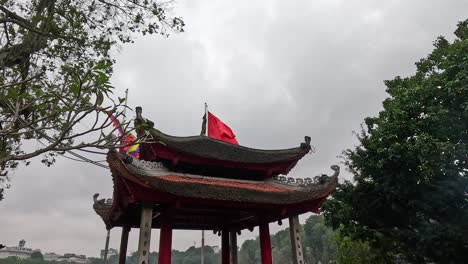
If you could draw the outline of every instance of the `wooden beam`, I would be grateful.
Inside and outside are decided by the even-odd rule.
[[[297,215],[289,217],[290,236],[292,249],[293,263],[294,264],[304,264],[304,260],[302,246],[300,234],[300,228],[299,219]]]
[[[122,231],[120,248],[119,255],[119,264],[125,264],[127,255],[127,249],[129,233],[131,228],[128,226],[124,226],[126,227],[122,227]]]
[[[140,233],[139,234],[138,257],[138,264],[149,264],[149,254],[151,237],[152,219],[153,205],[150,203],[143,203],[141,209]]]
[[[271,246],[269,230],[269,226],[268,222],[264,222],[259,225],[260,240],[261,258],[261,263],[264,264],[272,264],[272,257]]]

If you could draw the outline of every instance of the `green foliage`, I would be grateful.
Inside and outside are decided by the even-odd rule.
[[[0,258],[0,264],[69,264],[73,264],[73,262],[61,261],[48,261],[43,259],[43,255],[39,252],[38,253],[40,254],[33,254],[36,252],[34,252],[29,259],[20,259],[16,257]],[[90,264],[104,264],[104,260],[100,258],[89,258]],[[109,259],[109,264],[117,264],[118,262],[118,256],[117,259],[112,259],[114,260]],[[154,264],[157,262],[152,262],[152,264]],[[115,256],[110,256],[113,257]]]
[[[305,224],[301,226],[301,236],[303,239],[304,259],[306,263],[316,263],[320,262],[325,264],[335,260],[336,250],[336,234],[332,229],[324,225],[324,218],[321,216],[313,215],[307,219]],[[291,263],[292,259],[292,254],[289,227],[271,236],[272,255],[273,263],[283,264],[284,263]],[[261,258],[259,237],[253,240],[246,240],[241,246],[239,254],[239,263],[254,264],[260,263]]]
[[[291,245],[289,228],[282,230],[271,236],[272,256],[274,263],[289,263],[292,259],[292,252]]]
[[[385,82],[389,96],[383,103],[384,110],[376,117],[366,118],[362,133],[358,137],[360,145],[345,152],[347,168],[354,174],[354,183],[346,182],[339,185],[332,198],[324,206],[327,222],[334,228],[344,225],[342,232],[345,236],[370,242],[370,246],[381,251],[380,255],[389,257],[401,253],[412,263],[424,263],[429,260],[438,263],[465,263],[468,250],[468,176],[468,20],[459,23],[455,33],[456,39],[451,43],[441,36],[434,43],[435,49],[425,58],[416,63],[417,70],[415,75],[405,78],[397,77],[390,81]]]
[[[105,264],[103,259],[99,258],[97,258],[91,257],[93,258],[89,258],[90,264]]]
[[[118,262],[119,256],[117,255],[110,255],[108,258],[108,263],[111,264],[118,264]],[[151,252],[150,254],[150,260],[151,258]]]
[[[367,242],[356,241],[352,240],[348,237],[342,237],[339,232],[335,232],[330,228],[324,225],[324,216],[313,215],[307,219],[305,224],[300,227],[303,240],[304,257],[305,263],[314,264],[320,262],[324,264],[329,263],[335,263],[334,261],[342,261],[336,263],[380,263],[375,260],[375,254],[371,251]],[[292,263],[292,254],[289,227],[270,236],[272,251],[273,263],[278,264]],[[256,264],[261,263],[260,244],[258,236],[256,239],[247,240],[243,242],[238,253],[238,262],[244,264]],[[172,250],[172,264],[196,264],[200,263],[201,255],[201,248],[193,246],[184,251]],[[204,252],[205,256],[205,264],[220,264],[221,260],[220,252],[216,252],[211,246],[205,246]],[[53,261],[44,261],[39,259],[35,259],[22,260],[22,263],[12,262],[12,259],[0,259],[0,264],[63,264]],[[138,252],[133,252],[126,260],[126,264],[138,264]],[[158,256],[158,252],[151,252],[149,255],[149,264],[157,264]],[[118,255],[111,255],[108,261],[109,264],[118,264]],[[89,258],[91,264],[104,264],[103,259],[97,258]],[[358,260],[362,262],[351,262]],[[370,257],[373,261],[369,262]]]
[[[34,258],[24,259],[20,259],[16,257],[10,257],[6,258],[0,259],[0,264],[70,264],[69,262],[61,261],[62,262],[54,261],[46,261],[42,259]]]
[[[196,264],[200,263],[201,257],[201,247],[191,247],[185,251],[172,250],[171,262],[175,264]],[[220,264],[220,258],[219,254],[214,251],[212,247],[206,245],[204,249],[205,251],[205,264]],[[138,252],[134,252],[131,256],[128,256],[126,262],[128,264],[138,264]],[[159,254],[156,252],[151,252],[149,256],[149,264],[157,264]],[[109,264],[118,264],[118,257],[115,262],[109,259]]]
[[[305,250],[304,254],[306,259],[311,263],[316,263],[319,261],[323,263],[328,263],[330,261],[335,259],[336,249],[335,239],[334,238],[335,232],[324,224],[324,220],[323,216],[313,215],[308,218],[303,226],[304,231],[303,234],[304,240],[303,242]]]
[[[201,260],[201,247],[196,247],[192,246],[184,252],[179,251],[175,250],[172,251],[172,255],[171,262],[175,264],[177,263],[184,264],[199,264]],[[205,264],[220,264],[220,255],[214,251],[212,247],[208,246],[204,246],[204,252]]]
[[[114,0],[110,1],[74,0],[53,1],[48,0],[28,1],[2,0],[0,7],[0,72],[0,200],[8,171],[17,167],[19,161],[24,161],[39,155],[46,155],[41,162],[49,166],[55,162],[54,153],[77,148],[94,147],[113,147],[108,137],[99,136],[102,129],[112,125],[103,111],[114,112],[125,102],[112,96],[114,90],[109,81],[113,71],[114,60],[110,53],[118,45],[131,42],[136,33],[168,35],[170,31],[183,32],[184,22],[179,18],[169,16],[170,3],[162,3],[152,0]],[[25,149],[22,144],[29,139],[39,139],[44,145],[33,150]],[[80,129],[76,125],[88,118],[90,124],[87,129]],[[96,140],[82,137],[95,132]]]
[[[334,237],[336,244],[336,264],[373,264],[380,263],[371,258],[371,250],[369,245],[367,242],[357,241],[352,240],[350,237],[345,236],[341,237],[337,232]]]
[[[31,259],[40,260],[44,260],[44,258],[41,252],[37,251],[33,252],[31,255]]]
[[[260,256],[259,240],[258,237],[254,240],[246,240],[242,245],[239,252],[238,259],[240,263],[251,264],[255,264],[259,263],[261,259]]]

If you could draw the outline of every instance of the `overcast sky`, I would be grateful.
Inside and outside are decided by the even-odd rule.
[[[209,109],[233,129],[240,144],[258,148],[287,148],[297,146],[306,134],[310,136],[317,152],[302,159],[291,174],[300,177],[309,177],[321,173],[331,173],[329,166],[340,162],[338,154],[357,143],[352,132],[358,130],[364,118],[378,114],[386,95],[383,80],[415,73],[414,63],[432,50],[432,43],[440,34],[452,39],[457,22],[467,18],[468,0],[411,1],[405,0],[381,1],[318,0],[310,1],[277,1],[177,1],[174,12],[185,19],[186,32],[166,38],[158,36],[141,37],[132,45],[120,47],[112,83],[121,95],[129,88],[129,106],[142,106],[144,116],[154,121],[158,129],[173,135],[194,135],[199,133],[205,101],[209,104]],[[92,209],[92,195],[97,192],[108,199],[112,194],[112,183],[109,171],[90,165],[59,158],[59,162],[49,169],[36,160],[30,166],[21,168],[12,174],[11,189],[7,190],[5,200],[0,203],[0,242],[10,246],[16,245],[20,239],[26,239],[26,247],[39,248],[44,252],[75,253],[97,256],[104,246],[106,230],[104,224]],[[183,250],[200,241],[200,231],[174,231],[173,248]],[[111,231],[111,247],[119,248],[120,228]],[[133,229],[130,236],[129,252],[136,250],[138,229]],[[152,232],[152,250],[158,250],[159,230]],[[209,231],[206,244],[218,245],[220,239]],[[239,242],[258,235],[258,228],[254,232],[244,231]],[[280,227],[271,223],[272,232],[287,227],[286,223]]]

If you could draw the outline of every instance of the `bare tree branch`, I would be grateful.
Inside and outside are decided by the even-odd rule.
[[[0,86],[0,89],[2,89],[10,87],[24,84],[29,82],[33,80],[42,76],[43,76],[43,73],[38,73],[40,74],[37,74],[24,80],[14,83],[7,84]]]

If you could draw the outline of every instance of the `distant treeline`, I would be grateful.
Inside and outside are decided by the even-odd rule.
[[[325,226],[323,217],[314,215],[307,219],[305,224],[301,226],[302,243],[303,243],[305,263],[314,264],[320,262],[324,264],[329,263],[336,263],[340,264],[351,263],[372,263],[369,258],[370,254],[370,250],[367,243],[353,241],[347,238],[340,238],[337,232]],[[289,227],[271,236],[271,242],[273,259],[273,263],[278,264],[283,264],[292,263],[292,257]],[[256,264],[260,263],[260,250],[259,238],[244,241],[239,249],[238,257],[241,264]],[[201,248],[192,246],[185,251],[172,250],[172,264],[199,264],[201,257]],[[0,264],[70,264],[54,261],[44,261],[40,259],[33,259],[19,260],[12,257],[7,259],[0,259]],[[221,257],[220,252],[216,252],[211,246],[205,246],[205,264],[220,264]],[[139,259],[135,251],[132,255],[128,256],[126,264],[137,264]],[[151,252],[149,256],[149,264],[157,264],[158,252]],[[118,264],[118,255],[113,255],[109,257],[109,264]],[[104,264],[103,259],[95,258],[90,258],[90,264]]]

